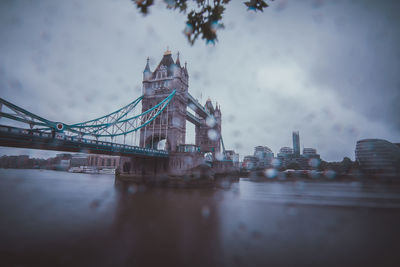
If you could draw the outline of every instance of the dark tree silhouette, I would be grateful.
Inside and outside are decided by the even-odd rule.
[[[349,173],[349,172],[351,169],[353,165],[353,163],[350,158],[346,157],[344,157],[341,163],[341,169],[343,173]]]
[[[184,30],[184,33],[192,46],[200,35],[202,39],[205,39],[207,43],[214,43],[218,40],[216,30],[224,28],[224,24],[222,22],[223,14],[227,6],[231,0],[164,0],[168,9],[180,10],[179,11],[187,14],[186,26]],[[249,10],[257,12],[257,11],[261,11],[268,6],[267,2],[263,0],[252,0],[244,2],[244,4]],[[131,0],[136,6],[142,14],[147,15],[149,11],[149,7],[154,4],[154,0]],[[191,8],[188,13],[188,2],[193,2],[195,7]]]

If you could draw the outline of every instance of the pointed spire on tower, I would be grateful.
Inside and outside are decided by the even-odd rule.
[[[209,96],[206,102],[205,107],[211,114],[214,114],[215,109],[214,109],[211,98]]]
[[[185,64],[184,71],[185,75],[188,76],[187,66],[187,62],[185,60]]]
[[[180,62],[179,56],[180,54],[178,50],[177,54],[176,65],[180,67],[181,67]]]
[[[151,72],[149,65],[149,57],[147,57],[147,62],[145,67],[144,72]]]

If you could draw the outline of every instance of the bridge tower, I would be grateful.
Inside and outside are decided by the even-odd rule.
[[[207,153],[207,152],[218,153],[220,152],[220,148],[221,142],[220,143],[221,131],[221,112],[220,107],[216,103],[215,109],[209,97],[205,104],[205,108],[211,116],[201,119],[201,124],[196,125],[196,145],[199,146],[201,151]]]
[[[176,90],[176,94],[168,105],[167,109],[148,125],[140,129],[140,147],[157,148],[159,141],[166,140],[166,146],[167,150],[174,152],[179,144],[185,144],[186,124],[186,111],[188,103],[187,97],[188,91],[188,80],[189,80],[186,63],[185,66],[181,66],[178,52],[176,61],[173,60],[171,52],[167,49],[164,53],[163,57],[153,72],[150,69],[148,57],[143,74],[143,91],[142,110],[143,112],[156,105],[174,90]]]

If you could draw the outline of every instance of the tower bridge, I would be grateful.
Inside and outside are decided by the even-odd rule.
[[[203,107],[189,92],[189,78],[186,61],[183,67],[180,62],[179,52],[174,62],[171,51],[167,50],[155,69],[151,71],[148,58],[143,72],[142,95],[127,105],[111,113],[92,120],[74,124],[68,124],[58,121],[51,121],[0,98],[0,146],[42,149],[46,150],[69,151],[102,154],[121,155],[120,172],[133,176],[154,175],[165,173],[179,175],[203,163],[205,153],[212,154],[214,159],[217,154],[225,155],[221,132],[221,111],[218,105],[214,106],[209,98]],[[186,145],[186,122],[194,123],[195,127],[195,145]],[[226,161],[222,165],[214,160],[214,166],[230,166],[232,162]]]

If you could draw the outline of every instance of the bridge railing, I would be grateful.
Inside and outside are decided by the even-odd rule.
[[[79,145],[84,144],[93,145],[100,148],[115,152],[121,152],[145,154],[157,155],[166,156],[169,154],[168,151],[152,149],[150,148],[144,148],[136,146],[115,143],[90,139],[87,139],[75,136],[66,136],[55,133],[53,138],[53,134],[49,133],[32,130],[23,129],[9,126],[0,125],[0,134],[5,133],[9,135],[18,136],[32,137],[36,139],[53,140],[59,141],[61,142],[65,141],[71,143]]]

